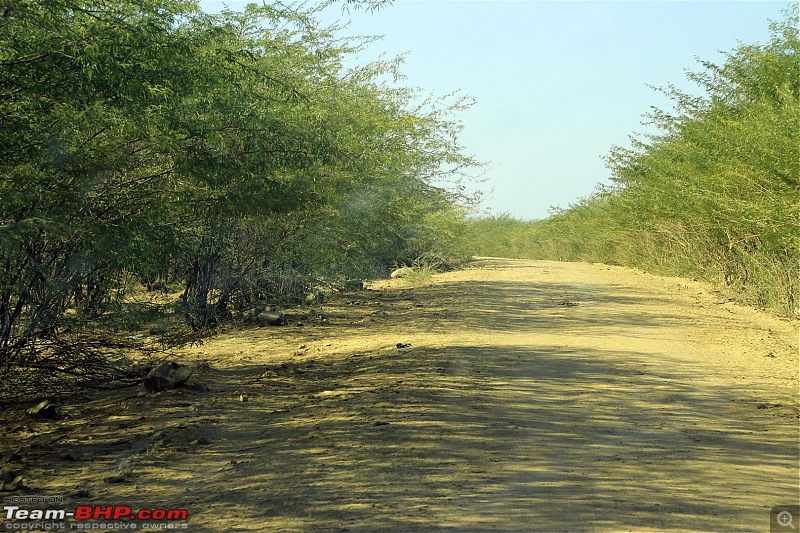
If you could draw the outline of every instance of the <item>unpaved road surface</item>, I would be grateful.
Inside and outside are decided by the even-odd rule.
[[[9,494],[65,495],[70,507],[90,503],[148,508],[187,508],[191,531],[769,531],[769,508],[799,502],[798,324],[733,304],[696,281],[656,277],[620,267],[483,258],[465,270],[436,276],[429,285],[414,288],[397,281],[375,283],[370,290],[338,296],[318,309],[296,310],[287,327],[231,330],[178,355],[180,362],[210,362],[193,379],[194,386],[153,395],[134,389],[81,395],[61,402],[62,420],[38,422],[6,409],[1,447],[20,452],[14,460],[28,489]]]

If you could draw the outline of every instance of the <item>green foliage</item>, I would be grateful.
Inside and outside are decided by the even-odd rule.
[[[766,45],[743,45],[727,55],[722,66],[703,61],[703,71],[688,74],[706,93],[698,98],[669,87],[662,90],[674,100],[674,112],[654,111],[649,117],[662,133],[634,140],[631,148],[614,147],[607,159],[614,176],[614,186],[536,223],[524,223],[503,217],[473,222],[473,230],[478,233],[481,253],[567,260],[587,260],[639,266],[661,273],[701,277],[726,286],[745,302],[790,314],[798,308],[800,277],[800,45],[796,26],[797,6],[787,10],[785,21],[771,24],[771,39]]]
[[[460,153],[452,115],[470,103],[462,98],[416,103],[416,91],[388,86],[378,80],[399,76],[399,59],[345,70],[345,59],[368,41],[334,38],[333,29],[318,27],[311,12],[275,5],[249,6],[242,12],[202,13],[193,2],[134,0],[47,0],[35,3],[11,1],[0,20],[0,340],[0,361],[6,370],[46,366],[50,370],[65,369],[76,352],[64,346],[97,347],[93,362],[102,358],[102,342],[85,343],[99,317],[118,309],[131,274],[149,288],[183,283],[181,309],[192,327],[201,331],[230,316],[231,309],[258,299],[278,300],[301,296],[311,285],[338,278],[386,272],[395,263],[431,253],[449,257],[459,251],[434,239],[433,230],[455,220],[461,196],[430,185],[437,178],[476,164]],[[349,2],[371,10],[387,2]]]

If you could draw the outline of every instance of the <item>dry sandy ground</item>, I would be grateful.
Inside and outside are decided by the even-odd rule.
[[[286,327],[230,331],[177,355],[182,362],[208,361],[212,365],[192,378],[196,386],[153,395],[134,389],[76,397],[61,403],[62,420],[19,422],[18,413],[4,412],[3,450],[17,449],[28,494],[67,496],[67,509],[83,504],[128,505],[134,508],[187,508],[191,531],[768,531],[771,506],[799,503],[798,324],[728,302],[696,281],[652,276],[620,267],[483,258],[465,270],[437,276],[426,286],[411,287],[397,281],[375,283],[370,290],[343,295],[315,310],[299,310]]]

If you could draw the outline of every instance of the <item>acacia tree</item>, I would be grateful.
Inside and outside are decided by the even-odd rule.
[[[793,310],[797,297],[798,261],[800,257],[800,146],[797,141],[800,136],[800,45],[793,21],[797,16],[797,8],[787,11],[785,20],[771,25],[772,40],[765,45],[743,45],[727,55],[723,66],[703,61],[704,70],[689,75],[705,90],[705,97],[692,97],[673,88],[665,89],[675,103],[675,114],[657,113],[653,117],[664,133],[632,152],[617,149],[610,160],[622,190],[620,197],[627,212],[651,221],[640,228],[678,253],[682,247],[695,268],[717,273],[727,285],[745,292],[753,303]]]
[[[800,43],[796,26],[798,7],[788,8],[784,20],[771,24],[771,37],[766,44],[740,46],[726,55],[722,65],[701,61],[702,69],[688,74],[703,89],[700,95],[687,94],[670,85],[662,90],[674,101],[672,111],[655,110],[648,117],[659,130],[655,135],[633,137],[631,147],[612,149],[608,159],[615,183],[535,224],[501,219],[482,221],[473,225],[477,240],[492,240],[481,244],[486,253],[503,254],[498,244],[516,253],[520,247],[528,257],[597,261],[638,266],[663,273],[703,278],[718,283],[745,302],[789,314],[797,314],[800,297],[800,69]]]
[[[73,305],[81,312],[95,313],[116,281],[114,273],[132,260],[126,253],[126,243],[167,205],[174,188],[171,150],[175,149],[159,109],[170,104],[182,59],[192,44],[174,30],[178,15],[191,7],[182,2],[122,2],[113,4],[65,1],[9,3],[0,22],[0,153],[0,293],[0,359],[7,369],[14,365],[56,367],[64,372],[76,368],[77,352],[87,355],[87,337],[78,338],[74,319],[67,320],[65,310]]]
[[[413,106],[414,93],[390,88],[375,81],[387,73],[396,74],[397,62],[380,62],[358,69],[343,69],[344,58],[365,43],[334,38],[332,30],[317,27],[311,14],[274,5],[250,6],[242,13],[203,14],[192,2],[133,0],[48,0],[36,3],[11,2],[0,23],[0,260],[5,268],[0,273],[0,360],[6,368],[42,368],[79,373],[91,362],[100,365],[105,344],[93,326],[114,299],[124,297],[124,276],[132,273],[148,285],[161,276],[184,280],[183,310],[192,326],[201,330],[228,316],[231,305],[267,294],[280,282],[281,290],[301,290],[309,281],[342,273],[333,267],[357,241],[369,243],[348,268],[390,264],[411,252],[407,242],[425,232],[423,217],[453,208],[456,197],[430,184],[446,164],[452,170],[474,163],[460,154],[450,113],[464,106],[460,100],[449,106]],[[325,256],[315,244],[321,234],[337,240],[336,250]],[[366,199],[355,217],[348,211],[355,198]]]
[[[391,88],[374,81],[387,75],[398,76],[398,61],[385,61],[350,70],[342,69],[343,57],[361,45],[357,41],[335,39],[331,31],[309,24],[305,14],[291,13],[298,23],[288,29],[286,15],[270,7],[249,7],[244,13],[225,13],[211,20],[213,27],[235,28],[235,32],[224,36],[225,47],[246,51],[238,55],[234,71],[225,75],[226,84],[214,87],[223,94],[206,97],[214,105],[191,114],[195,116],[218,112],[222,100],[230,123],[210,141],[205,137],[197,138],[200,143],[186,159],[185,173],[200,167],[205,184],[219,199],[211,204],[189,253],[192,266],[183,300],[194,328],[209,326],[228,315],[230,307],[270,293],[265,287],[292,287],[292,292],[303,292],[315,279],[362,274],[366,268],[382,265],[384,269],[406,255],[409,228],[419,223],[425,213],[450,206],[457,199],[430,185],[445,163],[455,170],[475,163],[461,154],[455,140],[458,125],[444,118],[466,105],[462,99],[448,105],[411,106],[415,92]],[[261,235],[263,246],[242,250],[243,233]],[[213,46],[221,46],[218,33]]]

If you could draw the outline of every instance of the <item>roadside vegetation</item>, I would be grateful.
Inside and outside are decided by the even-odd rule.
[[[471,104],[465,97],[423,98],[418,90],[398,86],[401,60],[389,59],[351,68],[344,65],[370,39],[342,39],[315,22],[313,12],[275,4],[212,15],[201,12],[192,0],[45,0],[41,2],[9,2],[0,12],[0,323],[0,371],[5,389],[17,397],[50,383],[97,383],[126,376],[140,380],[120,354],[135,347],[139,353],[196,340],[255,303],[285,304],[302,301],[319,288],[334,288],[347,280],[385,275],[398,264],[454,264],[466,257],[453,235],[471,199],[458,187],[447,189],[434,184],[458,181],[476,162],[461,153],[454,114]],[[175,299],[131,298],[142,292],[179,294]],[[156,321],[155,339],[130,333]],[[347,1],[343,6],[378,8],[384,1]]]
[[[726,55],[724,65],[701,62],[702,69],[687,75],[704,91],[701,96],[689,95],[671,86],[659,89],[671,97],[675,108],[668,112],[654,109],[647,117],[660,133],[633,137],[631,147],[614,147],[606,158],[613,175],[612,184],[564,209],[554,209],[549,219],[527,223],[504,215],[469,222],[468,233],[477,255],[598,262],[639,267],[655,273],[695,277],[716,283],[741,302],[787,315],[800,314],[800,43],[798,39],[798,7],[787,8],[784,21],[771,23],[771,40],[764,45],[742,45]]]
[[[142,380],[142,374],[125,354],[146,354],[197,341],[255,307],[317,302],[319,293],[410,266],[409,282],[422,284],[433,271],[452,268],[473,255],[594,261],[637,266],[654,272],[703,278],[725,285],[744,302],[790,314],[800,306],[800,53],[796,28],[797,8],[790,8],[766,45],[744,45],[728,54],[723,66],[702,62],[703,70],[688,75],[706,91],[698,98],[669,87],[662,89],[676,102],[672,112],[654,111],[649,117],[661,133],[633,138],[631,148],[615,147],[608,156],[614,184],[542,221],[525,222],[506,217],[467,219],[473,200],[460,181],[480,164],[461,151],[457,114],[472,103],[462,96],[426,97],[417,89],[402,87],[401,60],[392,58],[350,68],[350,57],[372,42],[370,38],[337,38],[336,28],[320,27],[312,10],[270,4],[212,15],[201,12],[193,0],[45,0],[41,2],[8,2],[0,11],[0,398],[17,398],[83,385]],[[385,0],[343,0],[344,7],[379,9]]]

